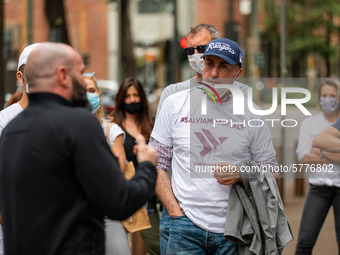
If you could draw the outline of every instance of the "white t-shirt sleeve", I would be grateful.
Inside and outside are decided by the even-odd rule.
[[[17,115],[23,111],[23,109],[18,101],[17,103],[13,104],[6,108],[1,111],[0,112],[0,137],[3,130],[11,120],[15,118]]]
[[[110,129],[110,138],[109,136],[110,144],[112,144],[113,146],[114,142],[118,136],[123,134],[124,139],[125,141],[125,134],[123,130],[115,123],[112,123],[112,125]]]
[[[167,146],[172,147],[172,130],[174,121],[173,116],[172,116],[175,110],[172,100],[171,101],[169,97],[167,98],[166,98],[160,111],[155,123],[151,136],[159,142]]]

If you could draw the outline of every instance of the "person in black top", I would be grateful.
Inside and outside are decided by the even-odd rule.
[[[57,43],[45,43],[33,50],[26,66],[25,75],[30,85],[29,106],[4,129],[0,142],[0,208],[3,220],[5,254],[32,254],[36,255],[59,254],[104,254],[104,230],[103,225],[104,215],[115,220],[126,219],[142,206],[153,195],[156,178],[155,165],[157,161],[157,155],[155,150],[146,145],[145,140],[141,135],[137,136],[137,159],[139,163],[135,177],[129,181],[125,179],[116,159],[112,154],[98,120],[84,107],[87,102],[85,85],[82,74],[85,68],[81,55],[68,45]]]
[[[152,130],[153,122],[151,117],[149,113],[149,107],[146,96],[143,86],[140,81],[133,77],[129,77],[124,79],[120,85],[118,92],[115,99],[116,104],[115,109],[112,114],[113,120],[116,123],[125,131],[126,137],[124,145],[128,162],[129,161],[133,161],[135,167],[137,167],[137,163],[136,156],[133,152],[133,147],[135,144],[136,137],[139,133],[143,135],[146,140],[148,140],[150,136]]]
[[[133,148],[135,144],[137,134],[142,134],[146,140],[148,140],[152,130],[153,122],[149,112],[149,107],[145,92],[142,83],[137,79],[133,77],[129,77],[124,79],[120,85],[118,92],[115,99],[116,104],[114,112],[112,113],[113,121],[119,125],[124,131],[126,135],[124,146],[127,160],[133,162],[136,168],[138,165],[135,154],[133,152]],[[156,201],[156,195],[150,201],[149,199],[147,206],[149,211],[152,212],[149,216],[151,224],[151,228],[146,230],[141,233],[143,239],[142,241],[140,237],[140,233],[132,233],[133,246],[132,253],[136,250],[141,250],[143,245],[143,240],[145,244],[147,252],[151,255],[155,255],[160,254],[159,231],[159,216],[157,212]]]

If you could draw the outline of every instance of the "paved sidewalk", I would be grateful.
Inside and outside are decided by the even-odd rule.
[[[285,186],[285,208],[286,216],[291,227],[294,238],[285,248],[282,254],[285,255],[294,255],[298,236],[298,232],[300,224],[301,217],[306,196],[308,192],[309,186],[307,178],[305,181],[305,195],[298,197],[294,196],[294,179],[293,178],[289,179],[286,179]],[[332,206],[324,223],[318,238],[315,246],[313,250],[313,254],[321,254],[334,255],[338,254],[335,232],[333,210]]]

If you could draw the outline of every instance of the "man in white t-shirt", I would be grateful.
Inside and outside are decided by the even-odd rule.
[[[159,160],[157,168],[158,174],[156,193],[170,216],[170,234],[166,254],[238,254],[237,244],[229,241],[223,236],[229,195],[231,184],[242,181],[238,168],[234,171],[226,172],[222,178],[215,179],[212,169],[216,164],[229,163],[235,165],[252,159],[259,164],[267,164],[276,165],[275,151],[272,143],[270,131],[263,116],[257,116],[253,114],[245,107],[245,115],[233,115],[233,96],[228,89],[220,89],[214,88],[216,84],[229,84],[239,77],[242,72],[242,53],[237,43],[228,39],[222,38],[210,42],[207,46],[204,54],[203,75],[204,84],[172,95],[165,100],[157,119],[150,139],[149,144],[158,150]],[[171,185],[166,171],[172,169]],[[207,114],[202,113],[204,101]],[[218,119],[223,121],[215,125]],[[246,125],[251,121],[252,126]]]
[[[212,25],[203,23],[191,28],[187,36],[187,46],[184,50],[188,57],[189,64],[197,74],[193,77],[184,81],[169,85],[163,89],[158,105],[156,116],[157,118],[162,106],[165,99],[169,96],[173,94],[190,88],[190,85],[196,84],[194,82],[202,79],[203,65],[203,61],[202,57],[205,50],[207,44],[212,40],[220,38],[220,34],[216,27]],[[165,209],[163,207],[162,216],[160,222],[160,248],[161,254],[166,254],[167,243],[168,239],[169,231],[169,217]],[[169,178],[171,178],[171,170],[168,171]]]
[[[2,132],[2,131],[8,123],[27,107],[28,103],[28,97],[27,93],[29,92],[28,85],[27,81],[24,75],[24,69],[28,58],[31,52],[36,46],[40,45],[40,43],[36,43],[25,47],[20,56],[18,62],[17,71],[16,76],[18,81],[22,84],[23,90],[22,99],[21,97],[20,101],[8,107],[1,111],[0,112],[0,137]]]
[[[20,56],[18,62],[17,71],[16,76],[18,81],[22,84],[23,90],[23,92],[22,97],[19,102],[13,104],[6,108],[1,111],[0,112],[0,137],[3,130],[12,119],[13,119],[27,107],[28,103],[28,84],[23,74],[24,72],[24,68],[26,64],[28,58],[31,52],[36,46],[41,45],[38,43],[25,47]],[[2,228],[0,224],[0,226],[0,255],[3,254],[3,245]]]

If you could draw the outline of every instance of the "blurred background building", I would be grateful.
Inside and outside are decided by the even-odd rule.
[[[148,92],[157,86],[161,88],[169,84],[186,79],[193,74],[187,63],[187,59],[180,45],[181,40],[187,33],[191,27],[201,23],[215,24],[222,36],[238,41],[243,50],[245,63],[243,77],[279,77],[283,74],[280,65],[280,15],[283,10],[280,0],[130,0],[3,0],[4,12],[3,55],[5,70],[4,93],[13,92],[16,88],[15,71],[18,55],[27,44],[44,41],[58,41],[67,43],[79,50],[84,57],[89,71],[94,71],[99,79],[112,80],[118,83],[127,76],[136,75],[143,82]],[[340,70],[339,40],[340,36],[340,3],[333,1],[302,0],[300,1],[286,0],[285,9],[285,21],[287,29],[284,34],[287,43],[285,59],[287,63],[286,76],[293,77],[312,78],[330,76],[338,77]]]

